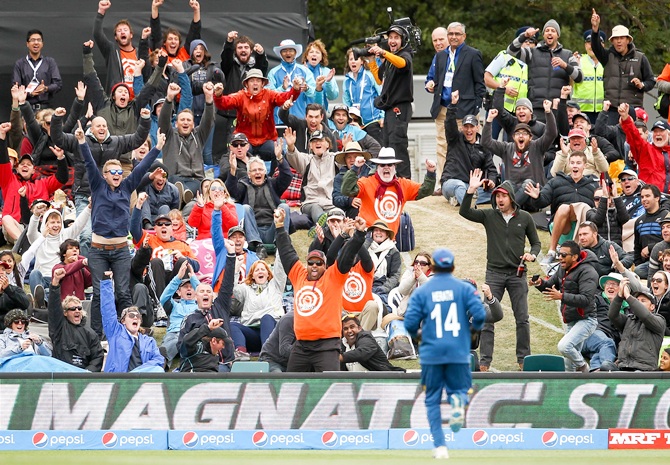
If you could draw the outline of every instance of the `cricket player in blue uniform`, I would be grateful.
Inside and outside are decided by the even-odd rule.
[[[419,349],[420,361],[422,367],[421,382],[425,390],[425,402],[429,424],[435,447],[433,457],[447,459],[448,455],[442,426],[441,403],[442,393],[446,390],[448,402],[452,408],[449,425],[453,432],[459,431],[464,422],[465,407],[468,402],[468,392],[472,384],[470,365],[471,329],[481,330],[486,316],[485,309],[477,292],[471,285],[452,275],[454,268],[454,254],[447,249],[437,249],[433,254],[433,277],[427,282],[412,293],[405,316],[405,327],[413,337],[417,337],[421,326],[421,341]]]

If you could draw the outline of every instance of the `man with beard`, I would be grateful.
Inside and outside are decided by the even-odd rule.
[[[388,31],[387,50],[377,45],[371,47],[368,51],[384,61],[379,68],[375,59],[370,61],[370,70],[377,83],[382,85],[381,93],[375,100],[375,107],[385,112],[383,130],[383,140],[381,146],[392,148],[399,158],[400,168],[397,173],[399,177],[410,179],[412,174],[408,148],[408,125],[412,115],[413,89],[413,51],[409,43],[409,34],[402,26],[392,25]]]
[[[560,97],[562,87],[570,85],[571,80],[578,83],[584,79],[576,59],[571,51],[563,47],[558,41],[561,31],[559,24],[555,20],[551,19],[544,24],[543,31],[543,40],[534,48],[521,47],[526,39],[536,35],[538,29],[531,27],[514,39],[507,49],[507,53],[518,58],[529,66],[528,77],[528,97],[531,102],[536,117],[542,121],[546,113],[542,113],[543,101]]]
[[[267,57],[261,44],[255,43],[247,36],[240,36],[237,31],[229,31],[221,53],[221,69],[225,76],[225,84],[223,95],[230,95],[243,89],[243,79],[246,73],[252,69],[258,69],[264,77],[268,70],[268,62]],[[225,148],[228,144],[233,130],[237,111],[231,110],[217,110],[216,127],[213,143],[213,153],[225,153]]]
[[[422,184],[396,176],[396,165],[404,162],[397,158],[394,149],[390,147],[383,147],[380,151],[378,157],[368,160],[377,164],[377,172],[372,176],[358,178],[358,172],[366,162],[366,158],[362,156],[357,156],[352,168],[347,171],[342,180],[342,194],[351,197],[360,198],[359,214],[369,226],[380,220],[385,222],[392,231],[396,234],[400,225],[400,216],[406,202],[417,200],[430,196],[434,193],[436,164],[430,160],[426,159],[426,174]]]
[[[117,22],[114,27],[114,41],[110,40],[103,30],[103,22],[107,11],[111,6],[111,0],[100,0],[98,4],[98,9],[94,25],[93,36],[96,43],[106,62],[106,81],[104,87],[105,90],[113,94],[111,90],[114,85],[118,83],[125,83],[130,90],[132,95],[132,86],[134,78],[134,67],[138,58],[137,51],[132,42],[133,36],[133,31],[132,27],[127,19],[123,19]]]
[[[652,127],[652,142],[643,139],[629,114],[629,107],[628,103],[622,103],[618,109],[622,128],[626,136],[626,140],[630,145],[631,153],[638,166],[639,179],[645,183],[655,185],[664,193],[670,193],[670,172],[666,168],[670,162],[670,127],[665,120],[657,120]]]
[[[519,277],[518,269],[520,260],[534,262],[541,249],[541,244],[534,221],[528,212],[521,210],[515,199],[514,187],[510,181],[505,181],[492,192],[492,209],[475,209],[471,207],[473,195],[483,183],[481,170],[475,169],[471,174],[469,185],[459,211],[460,215],[469,220],[483,224],[487,234],[487,248],[486,281],[496,299],[501,300],[505,291],[509,293],[512,309],[516,322],[516,353],[517,363],[522,367],[525,356],[530,354],[530,332],[527,295],[528,287],[525,278],[525,269]],[[480,371],[488,371],[492,360],[494,347],[494,324],[486,323],[482,331],[480,346]],[[526,237],[530,243],[530,252],[525,252]]]
[[[337,142],[336,138],[328,124],[324,124],[324,109],[320,104],[316,103],[307,104],[304,119],[289,113],[292,103],[290,99],[279,110],[279,119],[296,133],[296,147],[303,152],[308,152],[310,136],[316,131],[320,131],[325,134],[329,141],[329,145],[333,150],[337,150]]]
[[[271,116],[274,109],[290,99],[296,100],[300,94],[302,85],[300,79],[296,78],[293,81],[293,87],[283,92],[278,92],[265,87],[269,82],[259,69],[251,69],[246,74],[243,81],[244,89],[229,95],[223,95],[223,87],[220,83],[215,86],[215,105],[218,110],[236,110],[237,118],[236,132],[242,133],[246,135],[251,146],[249,152],[260,157],[266,161],[271,161],[274,157],[274,142],[278,139],[274,120]]]
[[[597,260],[593,265],[600,277],[610,273],[614,268],[610,255],[610,246],[614,248],[621,262],[626,268],[630,268],[633,263],[633,258],[632,253],[627,253],[617,244],[613,242],[605,240],[598,235],[598,229],[594,222],[586,221],[579,225],[577,233],[578,243],[583,250],[589,250],[595,254]]]
[[[558,344],[558,350],[564,357],[565,367],[568,372],[575,371],[585,373],[589,373],[589,366],[582,356],[581,351],[584,342],[593,334],[597,327],[595,299],[597,292],[598,275],[594,265],[597,260],[592,252],[581,250],[578,244],[573,241],[565,241],[561,246],[557,255],[560,263],[560,268],[554,275],[547,279],[529,280],[529,284],[534,286],[544,294],[545,300],[561,301],[560,309],[563,321],[567,326],[567,331]]]
[[[536,183],[542,186],[547,182],[544,173],[544,155],[551,145],[558,134],[555,119],[551,111],[551,102],[545,99],[543,106],[546,118],[546,129],[539,138],[533,139],[532,127],[526,123],[518,123],[515,128],[512,137],[513,142],[503,142],[492,139],[492,123],[498,115],[498,109],[490,109],[482,134],[481,141],[483,146],[495,154],[501,157],[505,166],[505,175],[507,180],[511,182],[514,189],[516,202],[523,207],[528,202],[528,198],[524,191],[524,185]],[[529,110],[526,107],[523,111]]]
[[[288,363],[287,371],[308,372],[339,371],[339,356],[342,332],[341,320],[342,304],[342,289],[358,252],[365,240],[365,221],[359,217],[355,221],[356,232],[343,248],[335,263],[326,270],[326,258],[323,252],[314,249],[307,256],[307,267],[301,263],[288,235],[284,229],[285,211],[278,209],[275,213],[275,224],[277,231],[277,246],[282,262],[295,289],[295,313],[294,326],[296,338]]]

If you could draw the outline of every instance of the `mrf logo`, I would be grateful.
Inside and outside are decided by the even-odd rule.
[[[628,429],[610,429],[608,445],[610,449],[670,449],[670,430],[646,430],[640,429],[636,430]]]

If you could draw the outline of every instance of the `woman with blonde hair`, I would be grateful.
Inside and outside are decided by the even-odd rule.
[[[282,300],[287,277],[278,253],[274,265],[274,273],[268,264],[262,259],[253,263],[243,283],[234,286],[233,296],[242,310],[240,316],[231,318],[231,334],[236,350],[236,358],[240,360],[249,359],[249,352],[259,352],[280,318],[284,315]],[[226,269],[226,273],[235,271]]]
[[[188,218],[188,224],[199,231],[197,237],[198,240],[211,238],[211,217],[214,207],[213,198],[221,196],[224,200],[224,205],[221,209],[222,215],[222,227],[224,238],[227,238],[227,233],[230,228],[238,224],[238,219],[234,201],[231,197],[223,181],[217,178],[213,180],[206,185],[203,179],[201,186],[202,192],[199,191],[196,196],[196,202]]]
[[[337,99],[339,95],[339,88],[337,83],[333,78],[335,74],[335,69],[328,68],[328,54],[324,43],[319,39],[308,44],[303,55],[302,61],[313,74],[316,83],[315,96],[311,98],[307,98],[307,103],[315,103],[320,104],[326,112],[328,109],[328,102]]]

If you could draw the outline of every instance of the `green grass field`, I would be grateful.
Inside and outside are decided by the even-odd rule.
[[[144,464],[179,465],[186,464],[226,464],[243,465],[260,464],[283,465],[316,465],[320,464],[337,465],[352,465],[361,463],[387,465],[403,465],[425,463],[435,463],[431,451],[391,451],[123,451],[22,451],[0,452],[0,461],[4,464],[20,465],[27,464],[72,465],[87,464],[105,465]],[[561,463],[599,465],[626,465],[644,461],[644,465],[668,464],[670,460],[668,451],[657,450],[635,451],[553,451],[451,451],[449,463],[454,464],[536,465]]]

